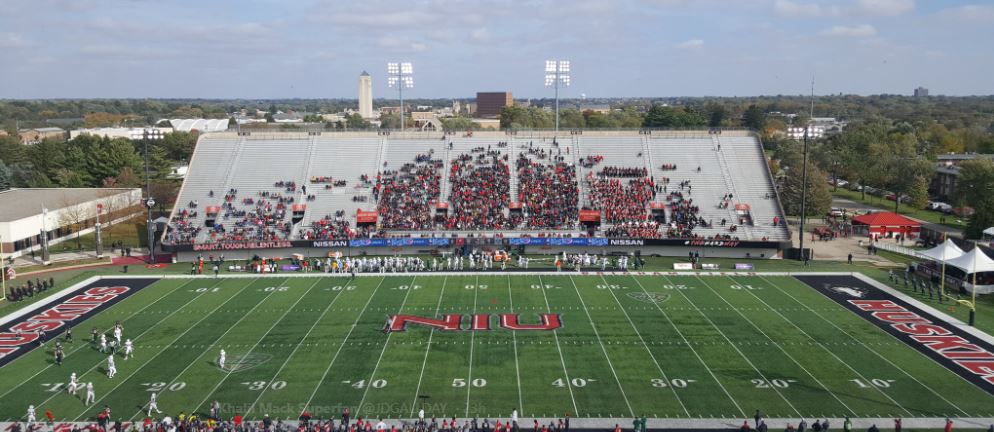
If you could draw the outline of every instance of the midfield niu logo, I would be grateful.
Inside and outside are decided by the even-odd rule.
[[[408,324],[412,324],[444,331],[486,331],[493,330],[492,323],[492,317],[496,317],[498,327],[506,330],[525,331],[552,331],[562,326],[559,314],[539,314],[539,324],[520,324],[518,314],[474,314],[470,315],[456,314],[446,314],[440,319],[398,314],[389,317],[384,328],[384,332],[399,332],[406,331]],[[468,318],[464,326],[464,316]]]

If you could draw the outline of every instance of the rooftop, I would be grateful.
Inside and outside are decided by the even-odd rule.
[[[44,207],[51,211],[91,201],[112,195],[128,193],[134,189],[127,188],[30,188],[28,189],[11,189],[0,193],[0,222],[10,222],[40,214]]]

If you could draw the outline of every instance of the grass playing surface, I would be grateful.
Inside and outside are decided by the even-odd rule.
[[[751,417],[757,408],[769,417],[905,417],[994,416],[994,397],[799,281],[791,277],[642,276],[473,275],[337,278],[167,279],[142,290],[75,327],[76,342],[67,345],[64,365],[55,366],[48,348],[37,349],[0,369],[0,419],[22,419],[29,403],[64,420],[90,419],[107,404],[117,419],[140,419],[151,391],[159,392],[159,408],[168,414],[206,412],[212,400],[222,403],[222,416],[296,418],[305,406],[315,416],[337,416],[345,405],[363,417],[410,418],[423,406],[430,417],[506,417],[516,407],[523,417],[556,417],[568,412],[575,417]],[[519,313],[523,324],[536,323],[539,313],[560,313],[563,326],[556,331],[508,331],[491,321],[492,331],[434,331],[413,324],[404,332],[382,333],[386,317],[398,313],[437,318],[446,314]],[[135,341],[135,358],[117,360],[118,374],[111,380],[105,375],[106,357],[88,343],[90,327],[107,330],[117,321],[124,323],[124,336]],[[87,407],[62,387],[72,372],[95,385],[97,404]],[[220,369],[215,361],[221,348],[227,351],[227,370]]]

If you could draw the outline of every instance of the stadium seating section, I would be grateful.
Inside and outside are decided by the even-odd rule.
[[[754,135],[741,131],[655,132],[647,135],[634,132],[589,132],[577,135],[478,133],[474,136],[411,133],[402,137],[369,133],[352,133],[241,135],[233,133],[206,134],[200,139],[163,241],[169,244],[442,235],[611,237],[628,238],[690,238],[780,241],[790,238],[760,143]],[[592,227],[580,221],[580,210],[598,215],[601,223]],[[359,211],[377,215],[376,224],[356,223]]]

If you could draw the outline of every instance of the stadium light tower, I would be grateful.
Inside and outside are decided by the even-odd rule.
[[[164,137],[162,130],[155,128],[146,128],[139,132],[132,133],[132,140],[142,140],[144,145],[145,196],[144,203],[147,209],[147,219],[146,223],[147,237],[147,242],[149,253],[147,261],[150,264],[155,264],[156,260],[154,248],[154,236],[155,226],[152,217],[152,209],[155,204],[155,199],[152,197],[150,188],[149,161],[149,145],[151,140],[158,140]]]
[[[570,60],[547,60],[545,64],[545,86],[555,88],[555,130],[558,134],[559,126],[559,89],[561,84],[564,87],[569,87],[570,83]]]
[[[404,130],[404,116],[403,91],[405,88],[410,89],[414,87],[413,72],[413,67],[411,62],[391,62],[387,64],[388,74],[388,87],[397,87],[399,93],[400,107],[400,128],[402,133]]]

